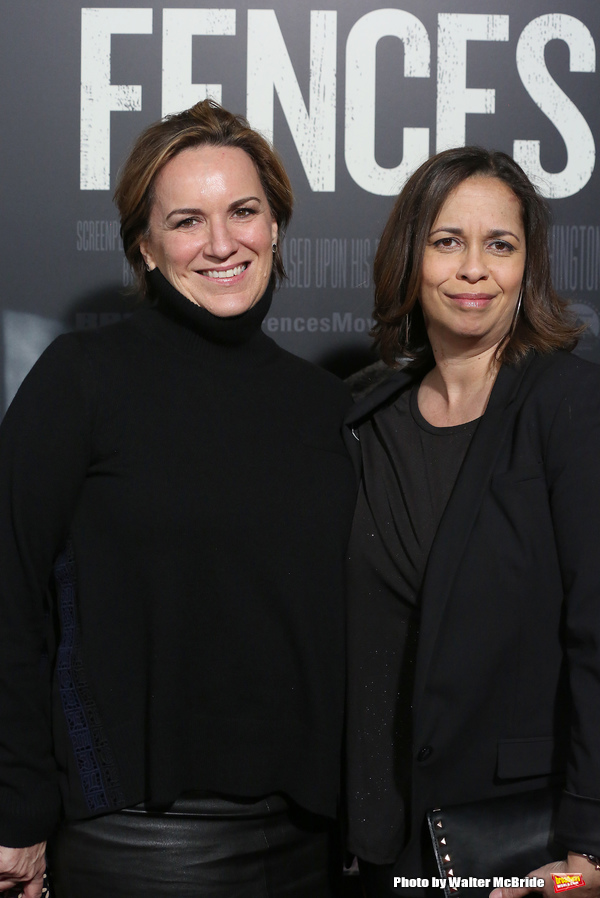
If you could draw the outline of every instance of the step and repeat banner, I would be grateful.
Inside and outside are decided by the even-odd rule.
[[[403,181],[430,153],[471,142],[512,154],[549,199],[554,218],[550,246],[555,284],[588,327],[577,352],[600,363],[600,180],[595,151],[600,138],[600,80],[596,55],[600,34],[600,4],[586,0],[413,0],[392,4],[359,0],[272,0],[269,4],[177,2],[113,2],[84,6],[70,0],[4,0],[0,14],[2,90],[2,192],[3,244],[0,301],[0,404],[3,411],[32,363],[51,339],[63,330],[96,327],[119,319],[134,307],[131,272],[123,256],[112,195],[118,169],[140,129],[209,95],[248,117],[252,125],[271,138],[285,161],[296,193],[296,211],[283,248],[289,282],[277,293],[264,329],[285,347],[345,376],[373,360],[368,333],[372,323],[372,263],[379,235]]]

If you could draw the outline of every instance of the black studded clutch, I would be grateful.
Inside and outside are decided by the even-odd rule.
[[[484,898],[495,887],[520,885],[535,889],[537,885],[525,880],[530,872],[552,861],[565,859],[566,849],[556,844],[553,838],[553,826],[560,790],[543,788],[531,791],[432,810],[427,814],[428,824],[439,873],[439,880],[431,884],[443,890],[447,898]]]

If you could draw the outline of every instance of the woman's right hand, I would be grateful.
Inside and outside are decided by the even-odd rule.
[[[23,898],[41,898],[43,883],[43,877],[46,867],[45,855],[46,843],[42,842],[35,845],[22,848],[16,848],[0,847],[0,894],[18,886]]]

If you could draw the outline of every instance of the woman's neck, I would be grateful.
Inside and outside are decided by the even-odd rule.
[[[500,365],[496,357],[497,345],[477,354],[452,356],[435,353],[436,365],[425,377],[420,386],[418,396],[419,409],[424,418],[434,426],[452,426],[470,421],[480,417],[485,411]]]

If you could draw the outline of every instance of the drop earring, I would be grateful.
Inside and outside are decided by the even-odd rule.
[[[518,316],[521,309],[523,294],[523,286],[521,286],[515,312],[515,317],[514,315],[515,323],[518,317]]]
[[[511,326],[508,334],[506,339],[510,339],[514,333],[516,328],[517,323],[522,304],[523,290],[523,286],[521,286],[517,303],[515,309]]]
[[[404,346],[408,347],[409,342],[410,338],[410,311],[405,315],[404,322]]]

